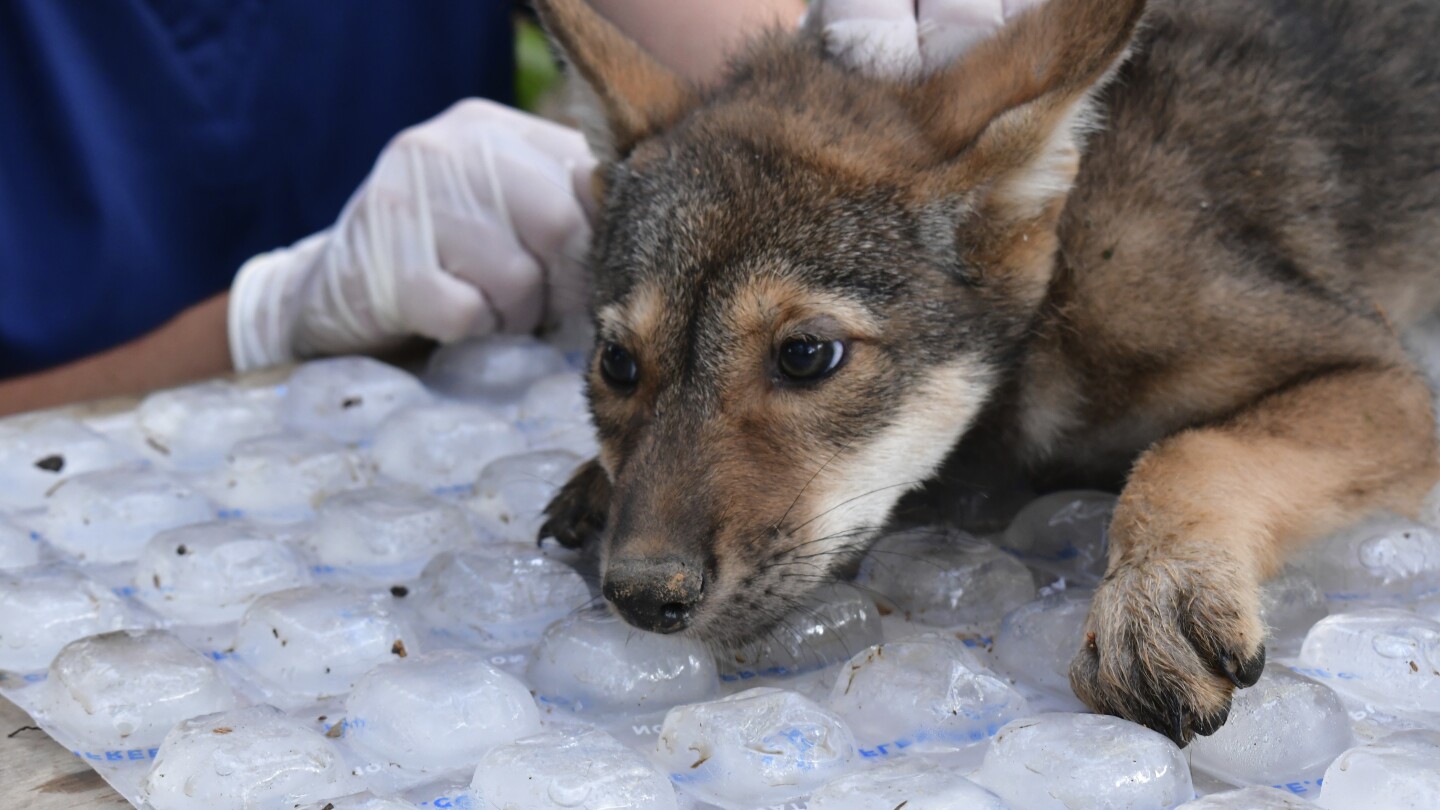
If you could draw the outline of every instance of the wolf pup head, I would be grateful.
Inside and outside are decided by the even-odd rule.
[[[715,87],[692,87],[652,59],[580,0],[540,0],[541,18],[584,88],[587,134],[602,162],[594,182],[600,208],[591,257],[596,342],[587,386],[602,449],[596,464],[577,475],[551,506],[549,532],[564,535],[554,519],[575,514],[599,534],[604,596],[626,620],[648,631],[688,633],[716,643],[742,642],[761,633],[862,552],[901,495],[934,473],[1013,363],[1046,292],[1057,251],[1056,224],[1076,174],[1095,91],[1122,60],[1143,8],[1143,0],[1054,0],[1025,13],[941,71],[900,80],[873,79],[832,59],[818,35],[774,33],[754,43]]]

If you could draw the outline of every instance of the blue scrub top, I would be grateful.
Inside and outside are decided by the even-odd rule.
[[[512,0],[0,0],[0,377],[36,370],[111,347],[155,328],[184,308],[227,288],[240,264],[258,252],[290,243],[332,223],[389,138],[469,95],[508,100],[513,87]]]

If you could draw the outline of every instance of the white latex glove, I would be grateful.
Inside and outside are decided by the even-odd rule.
[[[948,65],[975,43],[989,36],[1011,18],[1045,0],[811,0],[804,23],[822,34],[830,53],[856,68],[878,76],[899,77],[923,74]]]
[[[591,232],[579,195],[587,193],[595,161],[578,132],[492,102],[468,99],[396,137],[382,152],[371,173],[348,202],[335,225],[292,246],[254,257],[241,268],[232,287],[228,314],[230,350],[237,370],[248,370],[316,355],[376,351],[416,334],[444,342],[496,331],[529,332],[547,318],[583,310],[587,280],[582,266]]]

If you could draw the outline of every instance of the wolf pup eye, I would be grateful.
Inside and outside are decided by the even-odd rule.
[[[615,343],[606,343],[602,350],[600,361],[602,376],[612,386],[618,389],[627,390],[633,388],[638,380],[638,364],[628,350]]]
[[[828,376],[837,369],[844,357],[846,345],[840,340],[823,340],[808,336],[788,339],[780,346],[777,365],[786,378],[798,382],[813,382]]]

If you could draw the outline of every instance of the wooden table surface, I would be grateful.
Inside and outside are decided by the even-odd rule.
[[[33,725],[29,716],[8,700],[0,697],[0,807],[4,810],[89,810],[93,808],[128,808],[129,803],[105,783],[101,776]]]

